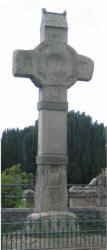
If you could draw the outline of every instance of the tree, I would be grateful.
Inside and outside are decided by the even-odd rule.
[[[92,135],[91,152],[91,161],[92,163],[91,168],[91,172],[92,176],[96,176],[97,174],[101,172],[102,169],[106,167],[106,154],[105,147],[106,139],[104,133],[104,125],[102,124],[97,124],[97,123],[96,121],[93,125],[92,123]]]
[[[6,185],[3,186],[2,184],[2,196],[5,192],[6,196],[22,196],[23,189],[21,185],[13,186],[9,185],[12,184],[25,184],[29,183],[31,179],[34,179],[34,177],[32,173],[30,173],[22,172],[21,168],[21,164],[16,164],[18,165],[14,165],[10,168],[4,169],[6,170],[2,172],[1,177],[1,183]],[[7,207],[19,207],[19,206],[21,203],[21,198],[15,197],[17,198],[5,198],[4,204],[2,204],[2,206]]]
[[[31,126],[26,128],[23,130],[16,129],[18,130],[12,129],[8,129],[4,131],[2,136],[1,143],[1,167],[2,171],[6,169],[6,168],[10,168],[12,165],[16,165],[17,163],[21,163],[21,166],[22,170],[28,172],[28,173],[32,171],[34,173],[36,169],[36,162],[37,146],[38,126],[36,120],[35,126]]]
[[[77,112],[72,111],[68,113],[68,157],[69,161],[68,166],[68,183],[87,183],[94,177],[101,172],[102,169],[105,168],[105,159],[106,161],[105,152],[105,142],[104,129],[104,125],[102,124],[97,124],[97,122],[93,123],[91,118],[90,116],[86,116],[85,113],[79,114],[81,113]]]
[[[25,137],[24,135],[23,146],[23,170],[29,173],[30,172],[34,173],[35,176],[36,168],[36,163],[37,147],[37,143],[38,139],[37,141],[38,131],[38,125],[36,121],[35,127],[30,127],[29,133],[26,133]]]
[[[1,139],[1,162],[2,170],[5,170],[7,168],[11,167],[11,166],[20,162],[21,162],[22,155],[21,154],[21,134],[18,128],[16,131],[15,129],[8,129],[4,131]]]

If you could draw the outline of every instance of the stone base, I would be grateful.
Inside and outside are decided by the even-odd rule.
[[[73,213],[69,212],[57,211],[50,211],[52,212],[33,213],[27,217],[25,224],[25,228],[24,229],[26,233],[26,230],[28,235],[32,235],[32,242],[35,242],[36,240],[36,248],[40,248],[44,249],[46,248],[50,249],[64,247],[64,246],[69,247],[69,244],[71,247],[71,239],[75,247],[75,238],[79,231],[79,224],[78,226],[75,222],[76,217]]]
[[[60,217],[60,219],[65,219],[68,215],[71,219],[75,219],[76,217],[77,216],[73,213],[68,211],[64,212],[66,211],[51,211],[47,212],[35,213],[35,212],[27,216],[27,218],[30,218],[34,221],[36,221],[41,218],[44,219],[48,219],[49,216],[53,219],[51,220],[58,219],[56,218]]]
[[[30,226],[31,226],[29,222],[31,222],[32,226],[32,231],[36,229],[36,231],[38,231],[42,230],[42,233],[45,229],[47,233],[48,233],[50,229],[52,233],[53,231],[58,232],[62,232],[63,230],[66,231],[68,225],[68,231],[69,231],[72,226],[72,231],[79,231],[79,225],[80,224],[76,225],[75,220],[76,220],[76,216],[75,214],[71,212],[57,211],[49,211],[51,212],[34,213],[31,214],[27,216],[26,221],[27,223],[25,225],[26,228],[29,232]],[[70,228],[69,227],[70,224]]]

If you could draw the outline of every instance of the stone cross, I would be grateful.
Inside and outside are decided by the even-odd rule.
[[[39,111],[38,128],[38,154],[36,158],[37,168],[36,195],[35,193],[35,212],[60,211],[67,211],[68,200],[67,189],[67,133],[67,89],[69,88],[78,81],[88,81],[92,78],[93,70],[93,61],[87,57],[80,55],[71,47],[67,43],[67,34],[68,28],[66,18],[66,12],[61,13],[63,14],[47,12],[44,8],[43,13],[40,32],[40,44],[34,50],[15,50],[13,57],[13,75],[17,77],[25,77],[31,79],[35,86],[39,88],[39,101],[37,106]]]

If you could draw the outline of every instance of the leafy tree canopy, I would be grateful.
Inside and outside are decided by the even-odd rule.
[[[6,196],[17,196],[22,196],[23,188],[21,185],[15,186],[7,185],[10,184],[26,184],[30,182],[34,177],[32,173],[30,173],[22,172],[21,165],[22,164],[19,164],[15,165],[10,168],[4,170],[1,175],[1,183],[4,184],[8,184],[6,185],[2,185],[2,197],[5,193]],[[4,203],[2,206],[7,207],[15,207],[19,206],[20,203],[21,205],[21,198],[18,198],[16,197],[16,199],[14,198],[5,198]]]

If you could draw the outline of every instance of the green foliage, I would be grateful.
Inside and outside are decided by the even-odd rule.
[[[20,174],[21,174],[21,164],[18,164],[11,167],[12,168],[7,168],[4,173],[8,176],[10,175],[11,176],[16,176]]]
[[[13,166],[13,167],[2,172],[1,176],[1,180],[2,184],[14,184],[21,183],[20,170],[20,166],[19,164],[15,166]],[[11,196],[21,196],[22,194],[22,190],[21,186],[11,186],[5,185],[7,186],[2,186],[2,195],[5,192],[6,195]],[[17,199],[16,197],[16,199],[10,198],[6,198],[5,201],[4,207],[16,207]]]
[[[25,207],[21,200],[17,200],[16,203],[16,208],[25,208]]]
[[[26,184],[30,182],[30,180],[34,178],[33,174],[31,173],[22,172],[21,168],[21,164],[18,164],[11,167],[12,168],[4,169],[6,170],[2,172],[1,176],[1,180],[2,184]],[[22,196],[23,189],[22,186],[13,186],[5,185],[7,186],[2,186],[2,194],[5,193],[5,195],[10,196]],[[23,207],[22,205],[21,198],[19,198],[15,197],[17,198],[5,198],[5,204],[2,206],[7,207]]]

